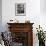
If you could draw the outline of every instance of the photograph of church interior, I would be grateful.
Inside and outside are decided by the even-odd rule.
[[[46,46],[46,20],[45,22],[46,18],[46,0],[0,0],[0,46]]]

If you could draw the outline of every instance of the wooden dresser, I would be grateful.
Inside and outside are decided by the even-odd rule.
[[[32,23],[6,23],[10,26],[8,27],[9,29],[10,32],[11,30],[12,36],[13,41],[20,43],[24,44],[21,46],[33,46],[33,30],[31,29],[33,29],[32,25],[34,24]]]

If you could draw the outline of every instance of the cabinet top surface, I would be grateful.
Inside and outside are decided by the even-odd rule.
[[[35,23],[6,23],[9,25],[13,25],[18,24],[20,25],[23,24],[21,25],[25,24],[29,24],[33,25]]]

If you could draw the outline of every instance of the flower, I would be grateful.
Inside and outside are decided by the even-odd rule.
[[[39,28],[35,28],[37,29],[37,32],[36,37],[38,34],[38,40],[42,40],[45,41],[45,37],[42,27],[41,28],[39,24]]]

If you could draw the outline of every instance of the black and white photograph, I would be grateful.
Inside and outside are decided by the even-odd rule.
[[[25,15],[26,12],[24,11],[26,10],[25,7],[25,3],[16,3],[15,8],[16,8],[15,11],[16,13],[14,14],[19,15]]]

